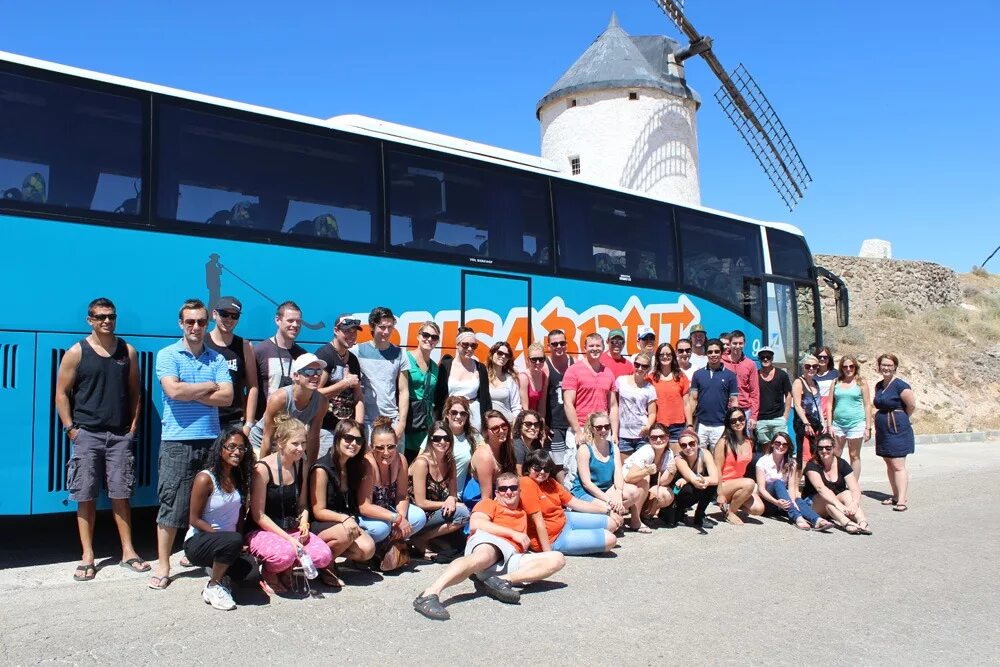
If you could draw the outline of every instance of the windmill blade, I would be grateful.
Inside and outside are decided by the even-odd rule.
[[[742,63],[729,76],[711,52],[702,54],[722,83],[715,96],[725,112],[752,152],[779,194],[791,212],[802,198],[812,178],[779,117],[753,78]]]
[[[680,31],[686,35],[692,43],[701,38],[684,15],[683,11],[685,0],[654,0],[667,17],[671,19]]]

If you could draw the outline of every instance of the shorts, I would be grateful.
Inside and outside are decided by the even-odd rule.
[[[865,427],[865,423],[861,422],[851,425],[840,425],[835,420],[831,426],[831,431],[834,436],[849,439],[861,439],[864,437]]]
[[[157,517],[157,524],[165,527],[182,528],[188,524],[189,518],[191,488],[195,475],[204,468],[205,457],[214,440],[173,441],[165,440],[161,442],[158,463],[158,481],[157,492],[160,505]]]
[[[471,554],[475,548],[483,544],[488,544],[495,548],[498,558],[494,564],[482,571],[475,574],[478,579],[486,579],[492,576],[498,576],[517,571],[522,554],[518,552],[514,546],[505,539],[481,530],[471,536],[467,541],[464,553],[467,556]]]
[[[710,451],[714,452],[715,447],[719,440],[722,436],[724,431],[724,425],[714,426],[699,424],[697,428],[697,432],[699,437],[701,447]]]
[[[668,425],[667,428],[670,442],[677,442],[679,439],[681,433],[687,428],[687,424],[682,422]]]
[[[106,431],[95,431],[79,428],[72,450],[72,455],[67,465],[66,487],[71,501],[88,502],[96,500],[103,484],[107,490],[109,499],[127,499],[132,496],[135,480],[134,469],[135,457],[134,436],[130,434],[119,435]]]
[[[558,466],[564,466],[567,449],[566,438],[568,429],[562,428],[551,428],[552,436],[548,443],[548,448],[553,462]]]
[[[788,429],[788,423],[786,419],[781,417],[770,419],[759,419],[756,424],[755,432],[757,444],[761,445],[768,443],[780,432],[786,432]]]
[[[648,444],[648,440],[644,438],[619,438],[618,445],[619,451],[623,454],[631,454],[643,445]]]

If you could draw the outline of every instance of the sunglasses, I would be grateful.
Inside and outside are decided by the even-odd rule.
[[[337,323],[337,328],[339,329],[360,328],[362,322],[358,319],[354,319],[344,318]]]
[[[223,445],[223,447],[226,451],[233,452],[245,453],[247,450],[247,446],[233,443],[228,443]]]
[[[207,325],[208,320],[205,318],[200,318],[196,319],[187,319],[183,320],[183,325],[190,327],[197,325],[203,327]]]
[[[432,442],[438,443],[445,442],[451,441],[448,435],[434,435],[430,438]]]
[[[691,352],[691,348],[677,348],[676,350],[677,354],[684,354],[689,353]]]
[[[419,335],[425,340],[428,340],[435,343],[440,340],[440,336],[436,334],[428,332],[421,331]]]
[[[745,416],[738,416],[730,419],[731,423],[738,423],[747,421]]]
[[[824,355],[822,354],[817,356],[817,358],[821,360],[825,360],[824,359],[828,360],[831,358],[827,355]]]
[[[304,368],[300,370],[299,369],[298,374],[308,377],[313,377],[318,376],[322,374],[322,369],[314,368]]]
[[[236,320],[240,319],[241,314],[237,312],[226,311],[224,310],[219,310],[218,313],[220,317],[227,319],[231,319]]]
[[[601,432],[610,430],[611,427],[610,424],[594,424],[593,426],[594,430],[601,431]]]
[[[784,448],[788,448],[790,444],[784,441],[775,441],[772,445],[772,447],[777,448],[779,447]]]
[[[499,356],[503,358],[508,358],[512,355],[510,353],[500,350],[498,350],[494,352],[494,356]]]
[[[509,431],[509,426],[506,424],[498,424],[486,427],[493,433],[500,433]]]
[[[541,422],[535,421],[530,421],[526,420],[522,422],[522,428],[538,428]]]
[[[660,442],[668,439],[668,436],[663,434],[659,434],[661,435],[650,435],[649,437],[650,441]]]
[[[539,474],[549,474],[549,471],[545,468],[541,466],[537,465],[532,465],[529,471]]]
[[[461,343],[460,346],[463,350],[474,350],[478,349],[478,343]]]
[[[846,364],[841,367],[845,370],[855,370],[856,366],[852,364]]]
[[[832,451],[834,447],[830,446],[819,446],[818,448],[817,446],[817,451]]]
[[[722,350],[715,349],[715,350],[711,349],[707,349],[706,354],[709,356],[720,355],[722,354]]]
[[[544,357],[529,357],[529,361],[533,363],[537,363],[539,364],[544,362],[546,357],[542,356]]]
[[[112,313],[110,314],[104,314],[88,315],[91,319],[102,322],[105,321],[116,321],[117,317],[117,314]]]
[[[372,446],[373,451],[378,452],[390,452],[396,449],[398,445],[387,445],[383,446]]]
[[[663,352],[658,355],[660,359],[669,359],[673,357],[672,353],[667,352]]]
[[[635,361],[634,366],[637,370],[644,371],[649,369],[651,365],[647,364],[643,364]]]
[[[458,418],[459,417],[463,418],[468,416],[468,412],[460,410],[450,410],[448,413],[449,416]]]
[[[698,446],[698,441],[680,441],[679,446],[683,449],[694,448]]]
[[[515,484],[516,485],[500,485],[496,487],[497,492],[504,493],[513,493],[519,491],[519,486]]]
[[[765,360],[769,361],[773,359],[773,355],[763,354],[759,355],[758,354],[758,358],[762,361],[766,361]]]
[[[362,439],[360,435],[345,434],[341,436],[341,440],[349,445],[352,445],[360,443]]]
[[[820,367],[819,366],[818,364],[803,364],[803,369],[806,370],[816,370]]]
[[[569,344],[565,341],[561,341],[563,342],[550,342],[550,347],[557,348],[562,348],[567,346]]]

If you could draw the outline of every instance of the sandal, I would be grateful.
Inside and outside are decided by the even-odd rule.
[[[326,585],[337,589],[341,588],[345,585],[343,580],[340,577],[335,565],[332,564],[326,568],[322,569],[319,573],[321,581]]]
[[[153,575],[148,582],[148,588],[156,590],[165,590],[171,582],[169,576],[162,576]]]
[[[413,601],[413,606],[416,611],[426,617],[433,620],[446,620],[450,619],[450,614],[441,603],[438,595],[420,595]]]
[[[794,523],[795,527],[801,530],[807,531],[812,529],[809,523],[803,517],[799,517]]]
[[[137,573],[144,573],[150,571],[151,568],[149,564],[141,559],[142,558],[135,557],[119,563],[121,567],[125,568]]]
[[[77,567],[73,576],[73,580],[80,582],[93,580],[96,576],[96,566],[91,562],[90,564],[82,564]]]
[[[881,505],[886,506],[892,505],[896,505],[897,503],[897,499],[893,497],[892,497],[884,499],[881,503]]]
[[[848,534],[854,535],[858,535],[862,534],[860,529],[857,523],[851,521],[840,527]]]
[[[650,527],[640,522],[639,526],[635,527],[629,526],[628,529],[633,532],[641,534],[650,534],[653,532]]]
[[[824,519],[820,518],[816,522],[812,529],[814,531],[821,532],[825,532],[830,530],[834,525],[834,524]]]
[[[908,508],[906,504],[905,503],[903,504],[898,504],[892,508],[894,509],[892,510],[899,512],[905,512]]]
[[[871,535],[873,534],[869,527],[868,521],[863,521],[858,524],[858,534],[865,535]]]

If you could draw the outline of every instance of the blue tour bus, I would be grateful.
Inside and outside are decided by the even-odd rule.
[[[790,363],[821,341],[817,268],[800,231],[788,225],[764,223],[703,208],[681,206],[567,177],[539,158],[355,116],[322,120],[269,110],[0,53],[0,229],[13,251],[4,264],[9,306],[0,323],[0,401],[8,453],[0,470],[0,515],[26,515],[70,510],[64,475],[70,451],[52,402],[57,369],[64,350],[87,333],[86,306],[96,296],[110,297],[118,306],[118,333],[138,348],[144,394],[136,457],[136,506],[155,504],[161,392],[154,374],[154,353],[179,338],[176,311],[185,298],[198,297],[210,304],[223,293],[239,296],[245,307],[237,333],[256,341],[273,334],[275,303],[292,298],[302,307],[305,321],[299,342],[311,350],[330,339],[333,317],[346,310],[365,318],[374,305],[388,305],[399,316],[399,343],[411,345],[419,323],[432,318],[443,327],[442,350],[453,348],[458,325],[471,325],[485,344],[507,338],[520,357],[529,342],[553,327],[565,329],[575,350],[588,333],[623,326],[634,352],[637,326],[650,325],[661,339],[674,341],[699,322],[713,334],[738,328],[747,332],[750,355],[766,342],[777,349],[776,362]]]

